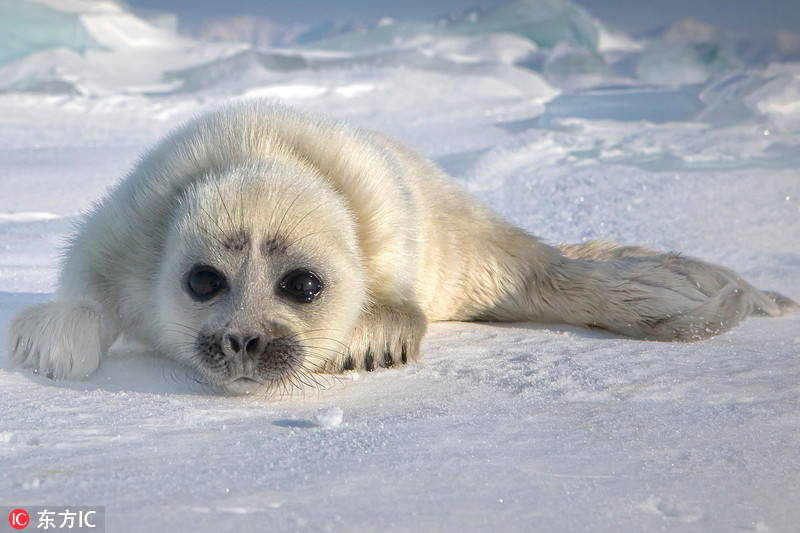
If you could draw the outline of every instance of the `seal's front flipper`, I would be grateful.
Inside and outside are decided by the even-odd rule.
[[[9,358],[12,363],[34,369],[35,372],[53,379],[82,379],[88,377],[98,368],[102,356],[113,341],[113,338],[104,342],[100,306],[91,302],[51,301],[22,310],[15,318],[11,326],[9,340]]]
[[[420,342],[426,330],[427,323],[425,316],[417,306],[408,304],[401,306],[368,305],[362,314],[342,358],[340,370],[364,370],[371,371],[378,367],[390,367],[414,362],[418,359]]]

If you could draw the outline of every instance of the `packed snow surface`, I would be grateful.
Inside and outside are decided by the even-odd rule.
[[[105,506],[108,531],[797,531],[800,511],[800,315],[774,319],[751,318],[729,333],[694,345],[639,342],[596,331],[542,324],[433,324],[422,345],[422,363],[407,368],[320,378],[326,386],[286,396],[214,396],[191,382],[182,368],[134,344],[117,343],[97,373],[83,382],[53,382],[0,360],[0,506]],[[79,216],[162,135],[197,112],[232,98],[268,97],[384,131],[420,149],[494,210],[551,243],[601,238],[682,252],[730,266],[756,285],[800,300],[800,98],[799,37],[790,35],[754,43],[688,21],[643,39],[621,34],[565,0],[525,0],[437,23],[384,20],[375,27],[266,50],[239,43],[202,43],[150,25],[113,2],[0,2],[0,342],[5,347],[9,322],[18,310],[49,298],[56,287],[59,252]],[[16,29],[37,30],[51,40],[13,43]]]

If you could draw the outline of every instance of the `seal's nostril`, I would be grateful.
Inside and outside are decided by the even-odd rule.
[[[227,341],[233,353],[239,353],[241,349],[241,344],[234,335],[228,335],[227,337]]]
[[[264,345],[261,335],[229,333],[224,336],[223,342],[224,350],[229,356],[242,355],[257,356],[262,349]]]
[[[245,353],[251,355],[255,355],[259,350],[261,343],[260,337],[256,336],[251,338],[246,342],[245,349]]]

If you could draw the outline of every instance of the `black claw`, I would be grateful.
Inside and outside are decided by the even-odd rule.
[[[407,350],[406,343],[404,342],[402,343],[401,352],[401,360],[402,364],[407,364]]]
[[[393,364],[393,357],[391,352],[387,346],[385,349],[383,356],[384,364],[383,366],[386,368],[390,368]]]
[[[354,362],[352,355],[348,353],[343,362],[343,370],[354,370],[355,367]]]
[[[364,362],[365,370],[369,372],[374,370],[374,358],[373,353],[371,348],[368,348],[367,353],[366,351]]]

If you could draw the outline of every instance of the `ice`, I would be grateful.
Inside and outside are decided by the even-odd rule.
[[[783,131],[800,131],[800,64],[773,64],[763,73],[766,78],[765,83],[744,98],[744,104],[759,115],[767,119],[767,127]]]
[[[644,87],[639,88],[623,87],[608,87],[572,92],[559,96],[548,103],[544,114],[536,120],[536,124],[548,124],[557,119],[568,117],[595,119],[613,119],[619,121],[645,121],[657,123],[692,119],[703,109],[703,105],[697,97],[690,93],[676,89]]]
[[[592,49],[597,49],[601,24],[583,8],[568,0],[517,0],[501,4],[483,11],[472,11],[449,22],[444,26],[454,33],[468,35],[495,32],[513,33],[527,38],[542,48],[550,48],[560,43],[568,43]]]
[[[422,36],[417,40],[409,43],[410,47],[418,48],[428,54],[438,56],[456,63],[503,63],[510,64],[521,63],[535,54],[539,50],[535,43],[518,35],[503,33],[494,33],[470,37],[453,37],[435,38],[428,36]]]
[[[717,126],[726,126],[754,118],[762,125],[765,131],[800,132],[800,67],[792,63],[787,64],[773,64],[763,70],[749,70],[745,72],[734,72],[717,80],[706,87],[699,96],[705,106],[700,116],[702,120]]]
[[[168,21],[175,19],[168,14],[140,11],[138,16],[128,9],[125,4],[116,0],[23,0],[16,5],[47,7],[63,15],[71,16],[77,19],[79,29],[81,28],[106,49],[118,51],[128,48],[157,47],[167,47],[181,41],[174,32],[175,24]]]
[[[296,25],[286,27],[268,19],[247,15],[239,15],[234,17],[205,20],[198,28],[191,28],[187,31],[193,36],[202,40],[213,41],[245,42],[255,47],[264,49],[276,46],[292,44],[298,38],[299,34],[305,33],[306,28]]]
[[[651,39],[674,44],[687,43],[701,44],[706,43],[716,43],[724,46],[728,52],[732,53],[746,64],[757,64],[761,66],[765,66],[773,62],[792,62],[800,59],[800,34],[795,31],[780,30],[776,31],[765,29],[735,30],[719,28],[693,19],[688,18],[673,23],[659,30],[650,32],[647,37]]]
[[[755,91],[766,83],[766,78],[762,72],[750,71],[752,72],[734,72],[719,78],[714,82],[709,84],[698,96],[705,107],[697,117],[705,122],[720,127],[730,126],[759,116],[758,112],[746,104],[745,100]]]
[[[702,43],[721,42],[724,38],[723,32],[713,26],[691,18],[685,18],[671,24],[658,33],[658,40],[669,43]]]
[[[542,73],[548,81],[561,88],[579,88],[583,86],[589,87],[601,84],[610,77],[611,71],[610,67],[599,53],[590,49],[575,46],[565,43],[560,43],[548,54],[542,69]]]
[[[383,51],[397,48],[409,41],[417,38],[422,35],[438,35],[440,31],[436,23],[424,21],[405,21],[400,23],[379,25],[366,29],[361,29],[354,31],[337,32],[332,36],[328,36],[318,40],[311,39],[303,45],[313,48],[359,54],[367,52]]]
[[[90,49],[102,49],[102,45],[96,41],[76,14],[63,12],[38,3],[16,0],[0,0],[0,66],[41,50],[59,47],[68,49],[81,54]]]
[[[794,531],[800,521],[800,399],[800,314],[777,319],[750,319],[729,333],[697,344],[637,342],[598,331],[548,324],[439,323],[429,326],[418,365],[320,379],[327,386],[282,397],[255,394],[236,398],[210,394],[179,365],[130,341],[116,343],[96,374],[84,382],[55,382],[9,365],[0,351],[0,505],[51,504],[106,505],[108,531],[142,531],[281,531]],[[0,67],[0,347],[5,346],[14,313],[54,297],[61,254],[81,211],[102,196],[159,137],[200,111],[233,98],[271,98],[385,132],[421,150],[494,211],[553,244],[601,238],[686,253],[729,266],[758,286],[800,299],[800,71],[792,59],[799,49],[794,34],[743,35],[686,22],[633,38],[567,2],[520,2],[439,21],[385,20],[356,40],[355,27],[338,24],[281,30],[281,49],[182,37],[116,3],[90,0],[41,0],[35,5],[78,21],[100,48],[36,48]],[[349,50],[321,50],[321,38],[351,43]]]
[[[27,47],[15,61],[0,63],[0,92],[29,92],[73,96],[117,96],[124,94],[174,91],[175,87],[165,81],[165,71],[185,69],[191,65],[206,63],[235,52],[237,46],[209,44],[203,46],[173,33],[161,26],[152,24],[128,11],[123,5],[109,0],[96,1],[88,0],[25,0],[13,1],[9,5],[22,6],[22,15],[32,9],[34,14],[41,10],[52,12],[68,21],[66,29],[52,32],[55,37],[41,38],[43,46]],[[0,32],[0,49],[17,49],[15,42],[28,42],[12,34]],[[16,10],[9,13],[9,27],[25,27],[25,19]],[[82,43],[84,34],[94,45],[75,45],[71,41],[58,38],[64,32]],[[49,27],[44,24],[43,33],[51,34]],[[6,22],[5,18],[0,18],[0,31]]]
[[[524,94],[532,101],[543,103],[559,94],[559,90],[550,85],[540,74],[502,61],[488,62],[465,60],[467,50],[456,59],[429,54],[423,48],[379,52],[367,55],[321,55],[302,52],[269,52],[248,50],[208,63],[165,74],[166,82],[175,83],[181,92],[212,92],[216,94],[282,96],[287,93],[283,87],[304,85],[315,89],[300,91],[297,95],[330,92],[346,98],[350,93],[345,87],[353,85],[349,80],[356,80],[359,86],[380,87],[379,92],[409,92],[419,79],[417,73],[443,78],[443,82],[453,86],[447,95],[456,102],[465,94],[485,93],[484,89],[487,84],[495,86],[498,95]],[[445,56],[466,43],[449,42]],[[326,87],[321,80],[326,79],[335,80],[343,77],[345,81]],[[417,91],[425,92],[424,81]],[[293,80],[287,84],[287,76]],[[381,81],[376,84],[376,75]]]
[[[353,52],[359,52],[381,48],[392,48],[407,42],[421,35],[440,37],[461,37],[500,33],[513,34],[526,38],[539,47],[547,49],[564,42],[595,50],[598,46],[601,24],[584,9],[568,0],[516,0],[482,10],[473,10],[448,19],[433,22],[417,21],[385,21],[371,28],[324,39],[311,43],[316,47]]]
[[[637,66],[636,73],[639,79],[649,83],[664,85],[684,85],[699,84],[708,81],[712,76],[740,68],[742,64],[737,57],[718,44],[714,43],[701,43],[683,42],[679,43],[663,42],[655,42],[646,47]]]
[[[259,85],[257,75],[263,72],[290,72],[310,68],[310,62],[301,55],[290,53],[274,53],[251,50],[245,50],[209,63],[191,67],[185,70],[166,73],[167,80],[177,80],[181,82],[180,91],[194,91],[210,87],[229,79],[236,79],[237,83],[248,75],[256,76],[250,85]]]

